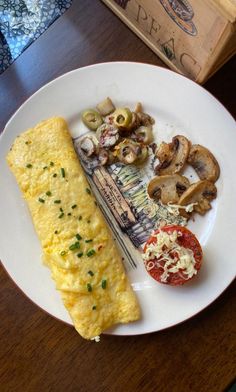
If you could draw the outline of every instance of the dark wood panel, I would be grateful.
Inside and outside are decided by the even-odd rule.
[[[234,283],[209,307],[193,318],[177,326],[157,333],[141,336],[125,337],[103,336],[99,344],[82,340],[72,328],[51,317],[38,308],[17,289],[2,267],[0,271],[1,311],[0,333],[1,337],[0,352],[0,368],[1,392],[33,391],[79,391],[83,392],[98,391],[136,391],[216,392],[224,391],[233,380],[236,369],[236,314],[235,310],[236,296],[236,284]],[[54,78],[73,69],[95,63],[111,61],[136,61],[165,66],[155,54],[138,38],[100,1],[87,0],[83,2],[74,1],[72,7],[60,18],[33,44],[23,53],[11,67],[0,76],[0,131],[18,107],[36,90]],[[236,119],[235,91],[236,83],[236,58],[229,62],[205,84],[206,89],[217,97]]]

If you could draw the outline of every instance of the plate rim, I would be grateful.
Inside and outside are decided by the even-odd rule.
[[[11,116],[5,125],[3,130],[0,135],[0,144],[3,136],[7,131],[9,125],[14,119],[22,108],[27,105],[30,100],[40,92],[47,88],[48,86],[52,85],[60,79],[67,77],[72,74],[88,69],[106,66],[107,67],[120,65],[139,66],[144,68],[148,67],[154,70],[158,69],[158,71],[169,74],[174,75],[175,78],[179,79],[183,78],[188,83],[191,85],[194,85],[206,94],[212,99],[220,105],[221,109],[225,111],[231,120],[236,121],[232,115],[224,105],[211,93],[204,87],[200,85],[183,75],[177,73],[169,69],[165,68],[155,65],[147,63],[134,62],[128,61],[111,61],[107,62],[102,62],[94,64],[87,65],[82,67],[76,68],[61,75],[56,77],[43,85],[27,98],[16,110]],[[225,291],[232,283],[236,277],[234,275],[232,279],[219,294],[216,295],[210,302],[200,309],[195,313],[190,316],[188,316],[180,321],[173,323],[166,327],[164,326],[160,328],[156,329],[151,329],[147,331],[136,332],[128,331],[125,333],[121,332],[121,333],[115,331],[109,332],[104,331],[103,334],[118,336],[134,336],[157,332],[167,329],[171,328],[184,322],[194,317],[200,313],[215,302]],[[4,262],[0,260],[2,266],[5,271],[17,288],[35,305],[49,315],[58,320],[68,325],[73,326],[73,323],[70,323],[56,316],[45,309],[35,302],[31,297],[26,294],[16,282],[13,278],[8,271]],[[132,323],[129,324],[132,326]]]

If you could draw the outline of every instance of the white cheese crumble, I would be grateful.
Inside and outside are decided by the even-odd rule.
[[[100,342],[100,336],[98,335],[90,339],[93,340],[96,342]]]
[[[183,206],[176,204],[170,204],[170,202],[169,202],[166,207],[169,213],[173,214],[174,216],[178,216],[180,212],[178,211],[181,209],[185,210],[188,214],[188,212],[192,212],[194,208],[194,206],[198,204],[197,202],[188,204],[189,205]]]
[[[158,268],[162,268],[163,272],[161,276],[161,282],[166,282],[171,272],[172,273],[180,272],[183,279],[187,280],[193,277],[198,272],[195,268],[196,262],[192,250],[181,246],[177,242],[177,238],[183,235],[175,230],[174,232],[170,233],[165,232],[160,230],[157,234],[152,235],[157,239],[156,243],[151,243],[146,246],[145,252],[143,255],[143,259],[146,265],[148,271],[156,267]]]

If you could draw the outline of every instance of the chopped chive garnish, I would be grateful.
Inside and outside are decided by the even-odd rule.
[[[55,205],[56,204],[60,204],[61,202],[61,200],[54,200]]]
[[[44,169],[42,170],[46,170],[47,168],[47,166],[46,166],[42,168]]]
[[[70,216],[73,214],[69,213],[66,215]]]
[[[86,192],[90,195],[91,195],[91,190],[88,188],[86,188]]]
[[[45,203],[45,200],[41,198],[39,198],[38,201],[42,203]]]
[[[91,250],[87,251],[86,255],[89,257],[93,256],[96,252],[95,251],[94,249],[89,249]]]
[[[32,168],[32,163],[31,165],[30,163],[25,166],[28,168]]]
[[[56,230],[55,229],[54,234],[58,234],[58,230]]]
[[[46,194],[47,196],[51,196],[52,195],[51,191],[47,191]]]
[[[29,143],[29,141],[26,141],[25,144],[28,145]]]
[[[95,201],[94,202],[94,203],[97,207],[97,202]]]
[[[81,234],[76,234],[76,236],[74,236],[78,239],[76,240],[81,240],[83,238],[79,235]]]
[[[61,251],[60,255],[63,256],[66,254],[66,251]]]
[[[80,258],[83,256],[83,252],[81,252],[77,254],[77,257]]]
[[[80,215],[78,218],[78,220],[82,220],[82,216]]]
[[[65,169],[63,168],[61,168],[61,174],[64,179],[65,176]]]
[[[57,177],[57,173],[54,173],[53,176],[54,178]]]
[[[77,204],[74,204],[74,206],[73,204],[71,208],[74,209],[77,207]]]
[[[93,305],[92,308],[92,310],[96,310],[96,305]]]
[[[51,161],[50,164],[50,166],[54,166],[54,162]]]
[[[102,288],[105,289],[106,289],[107,284],[107,280],[105,279],[103,279],[101,285]]]
[[[89,243],[93,241],[92,239],[89,239],[84,241],[87,243]]]
[[[91,221],[89,220],[87,220],[88,225]]]
[[[80,248],[80,244],[78,241],[76,242],[75,243],[70,245],[69,248],[71,250],[75,250]]]
[[[64,212],[63,212],[57,217],[60,219],[64,216]]]
[[[60,211],[63,212],[63,210],[60,206]]]
[[[90,283],[87,283],[87,289],[90,293],[92,291],[92,287]]]
[[[89,270],[88,273],[90,276],[94,276],[94,275],[93,271]]]

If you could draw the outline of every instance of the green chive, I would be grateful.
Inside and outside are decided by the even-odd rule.
[[[58,217],[60,220],[64,215],[63,211]]]
[[[61,202],[61,200],[54,200],[55,205],[56,204],[60,204]]]
[[[91,195],[91,190],[88,188],[86,188],[86,192],[90,195]]]
[[[84,241],[87,243],[89,243],[93,241],[92,239],[89,239]]]
[[[73,214],[69,213],[66,215],[70,216]]]
[[[91,250],[87,251],[86,255],[89,257],[93,256],[96,252],[95,251],[94,249],[89,249]]]
[[[57,173],[54,173],[53,176],[54,178],[57,177]]]
[[[54,234],[58,234],[58,231],[56,230],[55,229]]]
[[[66,254],[66,251],[61,251],[60,255],[63,256]]]
[[[82,216],[80,215],[78,218],[78,220],[82,220]]]
[[[77,254],[77,257],[80,258],[83,256],[83,252],[81,252]]]
[[[81,240],[83,238],[79,235],[81,234],[76,234],[76,236],[74,236],[78,239],[76,240]]]
[[[42,168],[44,169],[42,170],[46,170],[47,168],[47,166],[46,166]]]
[[[30,163],[25,166],[28,168],[32,168],[32,163],[31,165]]]
[[[42,203],[45,203],[45,200],[41,198],[39,198],[38,201]]]
[[[61,168],[61,174],[64,179],[65,176],[65,169],[63,168]]]
[[[69,248],[71,250],[75,250],[80,248],[80,244],[78,241],[76,242],[75,243],[70,245]]]
[[[64,212],[62,208],[60,206],[60,211],[63,212]]]
[[[26,141],[25,144],[28,145],[29,143],[29,141]]]
[[[75,204],[74,205],[73,204],[71,208],[74,209],[78,206]]]
[[[89,270],[88,273],[90,276],[94,276],[94,275],[93,271]]]
[[[93,305],[92,308],[92,310],[96,310],[96,305]]]
[[[91,292],[92,291],[92,287],[90,283],[87,283],[87,288],[88,292]]]
[[[52,195],[51,191],[47,191],[46,194],[47,196],[51,196]]]
[[[105,279],[103,279],[101,285],[102,288],[105,289],[106,289],[107,284],[107,280]]]
[[[54,162],[51,161],[50,164],[50,166],[54,166]]]
[[[89,225],[91,221],[89,220],[87,220],[87,222]]]

